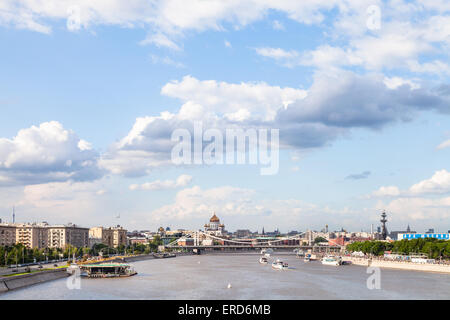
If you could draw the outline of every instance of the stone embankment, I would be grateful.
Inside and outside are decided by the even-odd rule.
[[[343,261],[350,261],[353,265],[367,266],[396,269],[416,271],[429,272],[446,273],[450,273],[450,265],[444,264],[437,264],[417,263],[396,261],[392,261],[373,259],[360,258],[350,257],[343,257]]]
[[[0,277],[0,293],[29,286],[36,284],[45,282],[69,276],[70,275],[66,272],[66,268],[59,268],[61,269],[43,271],[27,274],[4,277]]]

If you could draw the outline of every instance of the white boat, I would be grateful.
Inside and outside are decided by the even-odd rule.
[[[326,256],[321,260],[322,264],[326,265],[330,265],[337,266],[342,265],[342,258],[340,257],[330,256]]]
[[[316,255],[314,254],[305,254],[304,262],[316,261],[317,259]]]
[[[304,251],[300,249],[297,249],[295,252],[298,258],[299,257],[304,257],[305,255]]]
[[[268,261],[267,257],[263,256],[264,257],[260,257],[259,262],[259,263],[263,264],[267,264],[268,262]]]
[[[278,259],[272,263],[272,267],[273,269],[277,269],[281,270],[288,269],[288,264],[283,262],[279,259]]]
[[[260,253],[262,254],[260,255],[266,255],[270,256],[270,254],[274,252],[273,251],[271,248],[266,248],[268,249],[262,249]]]
[[[80,274],[80,268],[76,263],[72,263],[69,267],[66,268],[66,271],[67,273],[73,275],[71,274],[76,274],[76,273]]]

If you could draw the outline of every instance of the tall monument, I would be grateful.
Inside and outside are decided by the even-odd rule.
[[[386,224],[387,220],[386,218],[387,216],[385,211],[383,211],[382,215],[381,213],[381,218],[380,222],[382,223],[382,231],[381,236],[383,240],[386,240],[387,235],[387,231]]]

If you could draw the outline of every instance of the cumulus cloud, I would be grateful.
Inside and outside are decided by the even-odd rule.
[[[115,209],[109,207],[113,201],[105,196],[108,186],[108,180],[104,179],[100,179],[95,181],[89,181],[79,182],[75,181],[53,182],[30,185],[19,187],[5,188],[0,196],[2,204],[7,203],[9,207],[16,206],[16,221],[27,222],[37,222],[46,221],[52,224],[58,224],[72,222],[87,227],[106,222],[105,215],[112,220],[111,210]],[[5,193],[9,190],[14,190],[14,197],[5,197]]]
[[[450,193],[450,174],[447,170],[443,169],[435,172],[431,178],[423,180],[419,182],[414,184],[406,190],[401,190],[396,186],[381,186],[378,190],[373,192],[372,195],[377,197],[390,196],[394,197],[395,196],[413,197],[431,195],[438,195],[448,193]]]
[[[401,195],[400,194],[400,189],[396,186],[382,186],[377,190],[372,193],[372,195],[376,197],[381,197],[390,196],[392,197]]]
[[[186,225],[194,229],[201,227],[203,223],[208,221],[214,211],[217,214],[227,229],[232,230],[240,228],[244,225],[248,228],[255,230],[264,226],[278,227],[287,230],[297,229],[304,230],[308,227],[314,226],[318,228],[323,226],[323,216],[327,215],[327,222],[334,225],[354,227],[359,226],[361,222],[367,223],[366,211],[354,211],[347,208],[337,209],[332,209],[328,207],[322,207],[295,199],[262,199],[255,190],[230,186],[223,186],[207,189],[197,186],[179,191],[172,203],[161,207],[148,214],[152,222],[157,221],[162,224],[176,223]]]
[[[167,180],[163,181],[157,180],[155,181],[142,184],[133,184],[129,186],[130,191],[131,190],[157,190],[172,189],[180,187],[184,187],[191,183],[192,179],[192,176],[188,175],[181,175],[175,180]]]
[[[438,171],[429,179],[423,180],[418,183],[413,185],[410,189],[411,193],[416,194],[435,194],[450,193],[450,174],[447,170],[443,169],[443,170]]]
[[[94,180],[101,177],[102,173],[97,166],[98,154],[87,141],[80,139],[73,131],[65,129],[59,122],[54,121],[41,123],[38,127],[34,126],[20,130],[13,139],[0,138],[0,185],[22,185],[71,180],[76,181]]]
[[[227,1],[215,0],[207,1],[199,0],[189,1],[171,0],[160,2],[141,0],[113,0],[105,2],[99,1],[49,0],[42,2],[23,0],[3,0],[0,5],[0,25],[12,26],[47,33],[51,32],[50,22],[57,20],[67,20],[70,16],[69,7],[75,6],[80,14],[77,18],[81,28],[89,28],[95,25],[117,25],[129,28],[141,28],[149,30],[149,35],[143,43],[150,43],[176,50],[180,49],[179,45],[174,42],[173,38],[179,38],[187,31],[224,30],[226,25],[230,25],[236,28],[242,27],[264,18],[270,10],[275,10],[285,13],[288,18],[306,24],[320,23],[324,18],[322,10],[329,10],[335,7],[337,2],[327,0],[298,2],[286,1]]]
[[[399,83],[398,79],[388,85],[384,76],[377,74],[358,75],[349,71],[341,70],[315,73],[311,87],[306,90],[295,88],[272,86],[264,82],[235,84],[213,80],[199,80],[191,76],[185,76],[179,81],[172,81],[163,86],[161,94],[181,100],[182,104],[178,112],[163,112],[158,116],[139,117],[129,133],[101,156],[100,166],[116,174],[139,176],[148,174],[157,167],[173,165],[170,158],[172,148],[175,144],[171,139],[172,132],[178,128],[188,129],[192,136],[194,122],[201,121],[204,130],[211,128],[223,131],[227,128],[247,129],[252,128],[280,129],[280,147],[298,150],[316,148],[327,145],[339,137],[350,133],[352,128],[379,129],[389,123],[412,120],[421,110],[433,110],[443,113],[449,113],[450,93],[440,87],[436,89],[413,86],[408,82]]]
[[[252,82],[235,84],[211,80],[201,81],[191,76],[186,76],[180,81],[171,81],[162,88],[161,93],[167,96],[179,99],[185,103],[181,108],[180,113],[185,118],[191,114],[200,115],[204,112],[201,108],[209,112],[214,112],[227,118],[233,119],[237,113],[242,113],[246,111],[251,114],[252,120],[265,121],[273,120],[278,109],[287,106],[295,101],[303,99],[306,95],[306,91],[301,89],[291,88],[283,88],[276,86],[271,86],[263,82],[250,83]],[[241,120],[250,120],[245,117]],[[192,112],[194,108],[196,112]]]
[[[340,72],[319,72],[315,74],[313,85],[309,88],[307,97],[290,105],[284,110],[279,110],[278,117],[279,121],[290,123],[296,122],[301,123],[321,123],[325,125],[345,128],[356,127],[379,128],[388,123],[400,120],[407,121],[411,119],[416,111],[425,110],[435,110],[445,113],[449,113],[449,95],[440,93],[436,90],[421,88],[413,89],[408,84],[392,89],[387,87],[382,76],[374,74],[360,75],[350,72],[341,70]]]

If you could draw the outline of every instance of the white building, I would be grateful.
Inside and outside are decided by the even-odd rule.
[[[220,220],[214,213],[210,220],[209,224],[205,224],[204,228],[205,232],[205,233],[216,236],[223,236],[224,232],[224,224],[222,224],[221,225]]]

